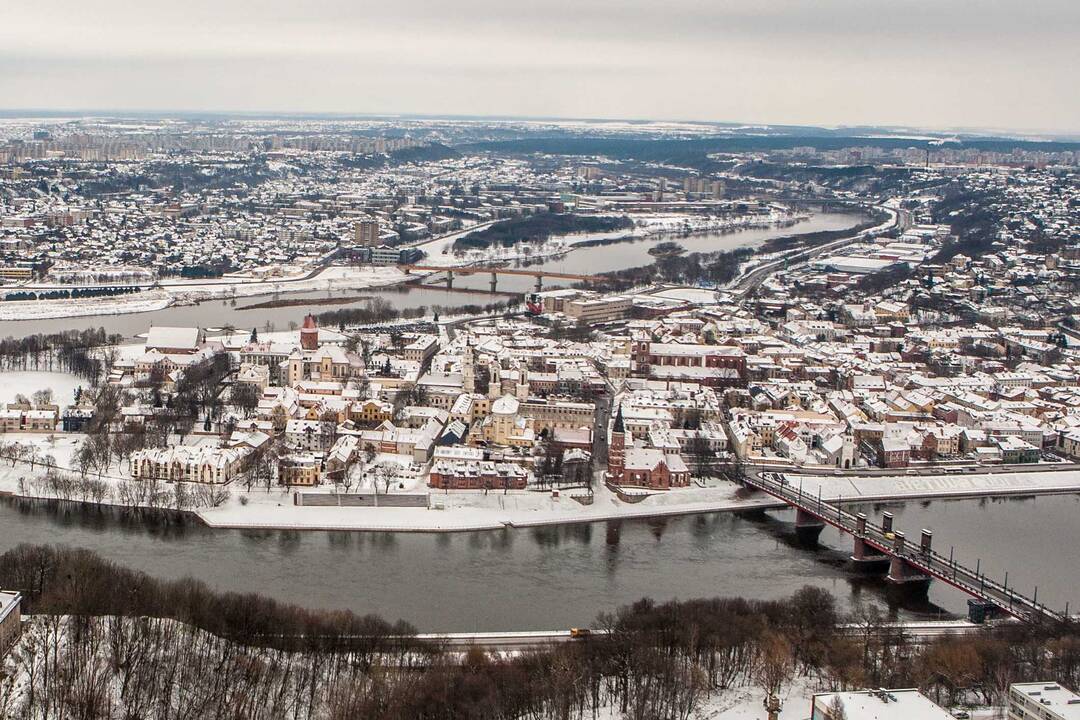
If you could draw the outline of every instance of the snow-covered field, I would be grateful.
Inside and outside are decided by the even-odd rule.
[[[265,280],[241,280],[225,283],[195,283],[169,286],[164,289],[177,301],[194,301],[269,294],[277,292],[283,293],[335,289],[362,289],[396,284],[405,280],[407,275],[394,266],[330,266],[311,278],[301,279],[280,278]]]
[[[53,390],[53,401],[60,406],[72,403],[74,399],[74,390],[78,387],[88,385],[85,381],[80,380],[73,375],[61,372],[29,371],[6,371],[0,373],[0,403],[6,404],[12,402],[19,393],[30,399],[33,393],[40,390],[49,389]]]
[[[22,301],[0,302],[0,320],[14,320],[66,318],[96,315],[114,315],[155,311],[168,307],[173,301],[169,294],[162,290],[152,290],[135,294],[109,297],[56,300]]]

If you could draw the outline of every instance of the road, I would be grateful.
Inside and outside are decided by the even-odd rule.
[[[911,222],[910,213],[906,210],[875,206],[893,214],[892,218],[887,222],[854,235],[794,253],[783,258],[754,268],[742,276],[733,286],[740,307],[753,291],[769,276],[793,263],[802,263],[819,255],[839,249],[853,243],[863,241],[867,235],[897,228],[902,231],[909,227]]]
[[[585,641],[588,636],[575,638],[570,629],[565,630],[502,632],[444,633],[421,634],[414,636],[416,640],[438,643],[447,648],[463,650],[474,647],[503,652],[517,652],[548,647],[558,644]],[[860,636],[868,632],[880,634],[902,632],[906,636],[918,642],[927,642],[944,636],[972,634],[985,631],[987,626],[972,623],[965,620],[945,620],[941,621],[922,621],[895,623],[887,623],[871,628],[855,623],[842,625],[840,630],[843,635]],[[603,631],[591,630],[589,636],[603,636]]]

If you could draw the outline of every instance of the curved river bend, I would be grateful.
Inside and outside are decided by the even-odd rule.
[[[243,310],[238,308],[275,299],[271,294],[208,301],[195,305],[173,306],[162,310],[122,315],[106,315],[38,320],[0,321],[0,337],[56,332],[63,330],[103,327],[109,332],[131,337],[145,332],[150,325],[218,327],[230,322],[234,327],[284,330],[308,313],[365,305],[366,300],[340,304],[325,304],[326,299],[353,297],[383,297],[396,307],[482,305],[505,297],[473,292],[449,291],[442,287],[426,285],[392,288],[317,290],[281,294],[280,299],[309,301],[302,304],[283,307]],[[759,245],[774,237],[850,228],[862,222],[863,215],[847,213],[819,213],[793,226],[745,229],[729,232],[708,232],[674,240],[690,251],[714,251]],[[528,266],[533,269],[589,274],[649,264],[656,260],[647,252],[653,245],[671,237],[656,236],[605,246],[582,247],[564,256]],[[533,278],[505,276],[499,279],[498,290],[521,293],[533,290]],[[455,276],[455,289],[488,290],[489,275]],[[545,281],[545,287],[555,287],[557,282]]]

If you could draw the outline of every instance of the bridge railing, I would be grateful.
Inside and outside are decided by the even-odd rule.
[[[805,493],[802,489],[787,482],[782,474],[765,472],[758,477],[746,477],[747,484],[788,502],[795,507],[810,513],[856,537],[874,542],[887,554],[901,559],[924,572],[944,578],[974,596],[983,598],[1011,613],[1027,611],[1060,621],[1065,620],[1065,615],[1052,610],[1037,601],[988,577],[977,569],[971,569],[957,562],[954,557],[946,557],[931,548],[925,548],[920,545],[907,546],[903,551],[897,551],[890,542],[891,538],[881,526],[867,521],[864,533],[857,532],[858,516],[842,509],[842,498],[835,503],[821,499],[820,492],[816,496]]]

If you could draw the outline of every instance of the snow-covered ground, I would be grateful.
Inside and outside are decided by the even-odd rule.
[[[592,505],[582,505],[570,496],[584,491],[563,491],[557,499],[551,493],[527,491],[489,491],[431,492],[429,509],[356,507],[293,507],[291,497],[279,494],[271,503],[253,500],[246,505],[231,501],[226,506],[198,511],[201,518],[213,527],[430,531],[460,531],[519,527],[776,507],[776,501],[760,494],[749,495],[735,484],[714,480],[709,487],[689,487],[651,495],[637,503],[624,503],[605,487],[597,487]],[[905,476],[871,477],[802,476],[801,484],[805,493],[816,495],[820,486],[822,499],[843,501],[936,498],[1065,492],[1080,492],[1080,471],[957,475],[914,477]],[[799,476],[788,476],[795,483],[800,483]]]
[[[765,692],[761,687],[745,686],[717,694],[705,701],[694,717],[703,720],[761,720],[767,716],[763,706]],[[782,704],[779,720],[805,720],[811,716],[811,703],[813,695],[821,690],[815,689],[813,683],[809,679],[800,677],[781,687],[779,694]]]
[[[14,320],[66,318],[96,315],[114,315],[154,311],[166,308],[173,302],[172,297],[163,290],[151,290],[135,294],[107,297],[58,300],[40,300],[0,302],[0,320]]]
[[[716,291],[709,289],[684,287],[686,288],[675,288],[655,293],[653,297],[658,297],[667,299],[680,300],[701,305],[713,305],[718,302]]]
[[[279,278],[257,281],[247,280],[225,283],[195,283],[170,286],[164,289],[176,300],[191,302],[209,299],[263,295],[278,292],[282,293],[336,289],[362,289],[396,284],[405,280],[407,275],[394,266],[335,266],[325,269],[313,277],[296,279]]]
[[[777,210],[764,215],[745,215],[734,217],[707,217],[674,213],[665,213],[635,217],[636,225],[632,228],[605,232],[583,233],[555,236],[542,243],[523,243],[510,247],[497,246],[488,248],[467,250],[458,257],[453,250],[454,242],[466,233],[437,239],[417,247],[428,254],[422,264],[441,267],[452,267],[560,256],[572,251],[577,246],[597,240],[634,239],[673,233],[698,233],[750,228],[797,222],[808,217],[804,214],[788,213]]]
[[[305,291],[363,289],[393,285],[402,282],[408,277],[395,266],[330,266],[311,278],[300,276],[265,279],[247,278],[190,282],[176,281],[162,287],[134,294],[110,297],[55,300],[0,302],[0,320],[46,319],[98,315],[128,314],[161,310],[173,304],[191,304],[208,300]]]
[[[294,490],[279,487],[247,489],[237,482],[227,486],[231,497],[220,507],[195,510],[212,527],[436,532],[496,529],[508,526],[521,527],[777,507],[777,501],[761,494],[752,494],[731,483],[712,479],[705,487],[693,486],[650,495],[640,502],[626,503],[601,484],[596,488],[592,504],[582,504],[572,497],[585,495],[583,490],[563,490],[558,497],[547,491],[480,491],[430,492],[428,508],[354,507],[315,507],[294,505]],[[788,475],[789,481],[802,487],[804,492],[827,500],[864,501],[1080,492],[1080,471],[1059,471],[966,475],[863,477]],[[84,436],[64,433],[46,434],[17,433],[0,436],[0,441],[35,445],[38,457],[52,456],[61,469],[71,469],[71,458]],[[35,495],[32,485],[18,481],[43,474],[45,469],[38,464],[32,472],[27,463],[0,461],[0,492]],[[409,460],[381,454],[372,464],[401,464],[400,476],[392,482],[391,493],[426,493],[425,477],[408,471]],[[113,466],[103,479],[113,484],[130,479],[125,468]],[[302,492],[336,492],[332,487],[324,486]],[[190,443],[217,439],[191,436]],[[365,490],[373,489],[369,480]]]
[[[0,373],[0,403],[6,404],[14,401],[16,395],[21,394],[30,399],[35,391],[49,389],[53,390],[53,401],[58,405],[62,406],[74,402],[74,390],[79,386],[87,387],[87,383],[70,374],[61,372],[31,371],[5,371]]]

